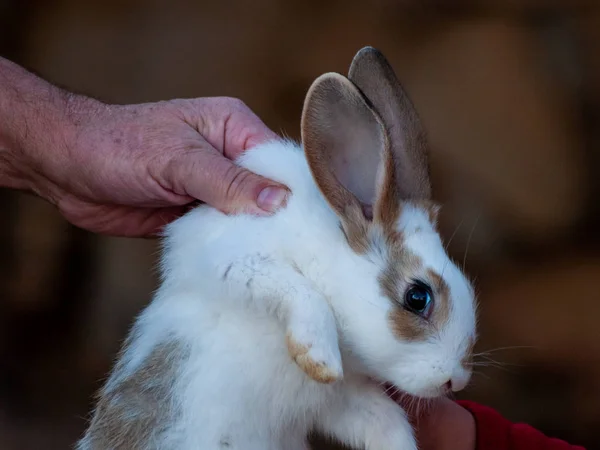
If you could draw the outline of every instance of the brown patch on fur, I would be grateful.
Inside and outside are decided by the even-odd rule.
[[[386,141],[386,147],[384,150],[384,182],[379,194],[375,210],[375,219],[382,227],[385,233],[389,236],[393,235],[396,231],[396,225],[400,216],[401,210],[401,200],[398,187],[397,178],[394,161],[389,149],[389,141]]]
[[[121,359],[125,350],[130,344],[130,337],[121,354],[112,376],[100,393],[97,405],[90,425],[84,437],[78,445],[78,450],[101,450],[112,449],[145,450],[154,448],[169,425],[179,413],[173,403],[173,382],[176,378],[177,368],[181,366],[181,361],[187,358],[187,352],[181,343],[174,340],[157,345],[151,353],[132,374],[113,385],[114,379],[122,378],[125,368]]]
[[[387,266],[380,276],[379,280],[384,293],[393,301],[399,304],[403,302],[402,294],[398,288],[399,281],[410,277],[414,274],[418,273],[422,268],[423,264],[421,258],[413,253],[403,248],[402,243],[397,241],[390,249],[389,261]]]
[[[431,200],[419,200],[411,202],[416,206],[422,209],[427,213],[429,221],[436,230],[440,210],[441,208],[439,204]]]
[[[331,384],[339,379],[339,375],[334,373],[326,366],[322,363],[317,362],[308,356],[309,348],[296,342],[290,335],[286,335],[286,341],[289,353],[299,367],[312,379],[320,383],[327,384]]]
[[[393,302],[394,307],[390,314],[389,318],[393,332],[398,338],[409,341],[422,340],[426,338],[428,334],[442,328],[448,320],[450,315],[450,291],[448,285],[437,273],[430,269],[426,273],[427,281],[432,290],[434,298],[433,310],[431,316],[426,320],[403,307],[404,299],[404,293],[408,286],[405,280],[413,278],[423,270],[423,264],[421,258],[402,247],[402,241],[396,241],[392,248],[388,265],[379,277],[379,281],[383,294]]]
[[[400,339],[409,341],[420,340],[424,339],[428,332],[428,324],[424,319],[407,310],[402,306],[404,302],[403,295],[407,285],[403,281],[422,270],[422,261],[420,257],[402,247],[401,241],[396,241],[392,248],[389,261],[387,266],[380,276],[379,281],[383,294],[392,301],[394,306],[389,316],[390,325],[395,335]]]
[[[365,219],[361,210],[354,207],[348,207],[341,223],[341,227],[348,243],[354,252],[358,254],[366,254],[370,247],[369,234],[369,224]]]
[[[445,325],[449,318],[451,304],[449,287],[439,274],[430,269],[426,272],[428,277],[431,282],[435,298],[435,307],[430,319],[436,328],[436,329],[440,329]]]
[[[427,335],[428,331],[427,325],[418,316],[399,305],[395,306],[389,318],[393,332],[401,340],[411,341],[424,340]]]

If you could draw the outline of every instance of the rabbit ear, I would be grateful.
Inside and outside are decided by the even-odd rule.
[[[341,218],[347,234],[363,234],[370,219],[371,211],[377,196],[378,175],[388,144],[387,135],[380,118],[356,86],[343,76],[335,73],[328,73],[317,78],[307,93],[302,114],[301,129],[303,143],[308,163],[315,181],[327,200]]]
[[[393,69],[384,56],[377,50],[371,47],[365,47],[356,54],[351,64],[348,77],[362,92],[369,100],[380,117],[389,136],[391,154],[394,162],[389,168],[394,170],[395,174],[386,173],[385,184],[393,181],[396,185],[397,192],[401,200],[431,200],[431,188],[429,174],[428,151],[427,139],[414,106],[398,80]]]

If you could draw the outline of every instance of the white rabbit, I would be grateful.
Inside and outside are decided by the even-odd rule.
[[[310,88],[305,101],[301,125],[303,147],[289,141],[273,141],[246,151],[238,164],[290,187],[288,204],[271,217],[229,216],[203,204],[168,226],[165,233],[161,284],[151,303],[138,318],[100,395],[89,427],[77,446],[79,450],[115,449],[208,450],[307,450],[307,435],[315,429],[359,450],[412,450],[418,447],[404,410],[386,396],[381,383],[389,383],[411,395],[430,398],[463,389],[470,379],[470,357],[476,337],[476,305],[473,290],[463,273],[448,257],[436,229],[437,207],[431,200],[425,135],[414,108],[382,53],[367,46],[354,57],[348,77],[332,73],[320,76]]]

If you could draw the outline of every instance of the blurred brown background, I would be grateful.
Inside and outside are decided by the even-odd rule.
[[[345,72],[356,50],[368,44],[380,48],[392,62],[419,110],[430,136],[436,197],[446,203],[442,223],[453,255],[476,280],[481,306],[479,351],[488,351],[501,367],[483,367],[464,396],[493,406],[511,420],[527,422],[549,434],[600,450],[600,179],[597,174],[600,157],[600,5],[597,1],[555,0],[392,1],[236,0],[0,0],[0,53],[63,86],[115,103],[139,102],[181,97],[224,95],[240,97],[274,129],[297,139],[303,95],[313,79],[325,71]],[[67,225],[48,204],[29,196],[0,190],[0,446],[3,450],[68,449],[81,433],[93,393],[104,376],[135,313],[148,301],[155,282],[156,242],[97,237]]]

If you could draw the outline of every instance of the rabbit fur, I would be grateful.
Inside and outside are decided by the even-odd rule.
[[[317,78],[306,95],[302,119],[302,145],[286,139],[269,141],[246,151],[237,163],[258,174],[285,184],[291,191],[287,204],[272,216],[226,215],[204,204],[165,227],[161,265],[161,283],[150,304],[138,315],[109,377],[99,393],[89,427],[77,445],[78,450],[136,449],[155,450],[308,450],[307,436],[315,430],[358,450],[414,450],[418,446],[404,410],[386,395],[381,383],[389,383],[406,393],[427,399],[462,389],[470,381],[470,356],[476,337],[476,306],[473,290],[465,275],[447,255],[436,227],[438,207],[431,199],[425,136],[413,106],[381,52],[367,46],[355,55],[348,77],[330,72]]]

